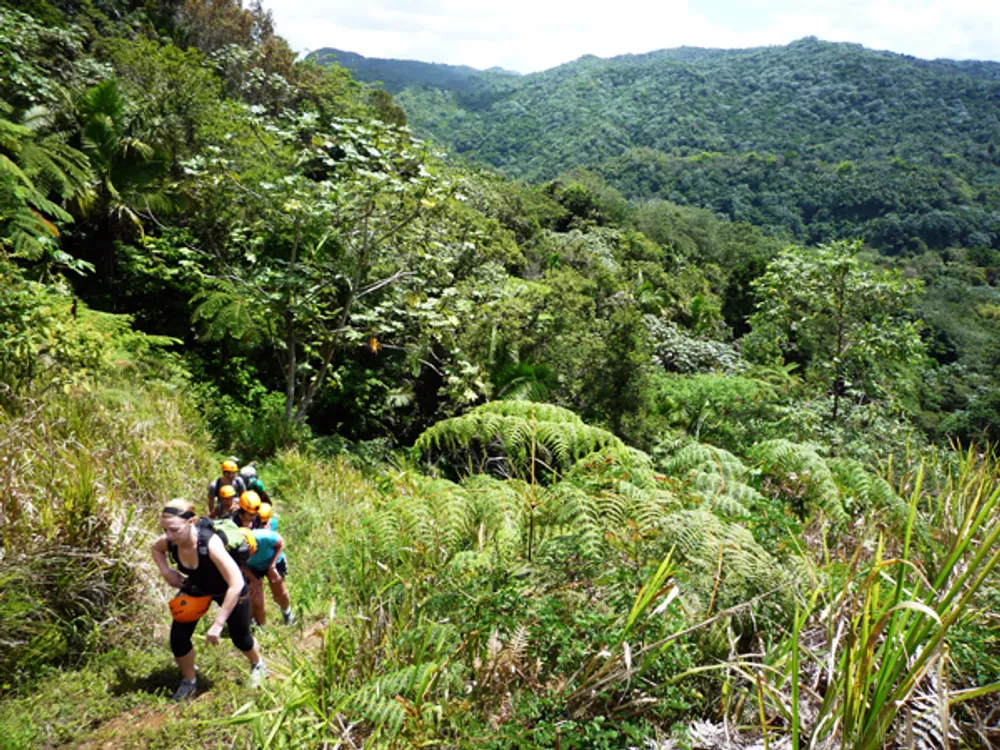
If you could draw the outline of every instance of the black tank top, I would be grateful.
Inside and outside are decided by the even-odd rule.
[[[198,564],[196,568],[189,568],[181,563],[176,545],[168,544],[168,551],[178,570],[188,577],[183,590],[194,595],[205,595],[216,596],[225,594],[228,588],[227,582],[208,553],[208,543],[214,533],[211,527],[211,521],[207,519],[201,519],[197,522],[198,536],[197,546],[198,554]]]

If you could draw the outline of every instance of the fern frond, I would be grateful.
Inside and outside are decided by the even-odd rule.
[[[750,453],[751,457],[758,461],[764,474],[780,493],[802,503],[804,507],[813,506],[822,509],[835,525],[845,524],[849,517],[844,507],[843,498],[832,473],[824,458],[811,446],[780,439],[763,442],[754,446]]]
[[[490,456],[503,455],[514,472],[527,476],[530,472],[531,456],[542,464],[541,468],[558,472],[566,470],[573,463],[594,452],[609,447],[625,454],[627,449],[620,439],[608,431],[588,425],[567,410],[546,404],[534,404],[530,402],[498,401],[479,406],[464,415],[444,420],[433,425],[418,437],[414,447],[425,459],[429,459],[434,451],[455,453],[460,451],[478,454],[482,467]]]
[[[583,424],[583,420],[571,410],[551,404],[516,400],[501,400],[487,403],[478,408],[484,412],[494,413],[510,417],[516,417],[527,420],[534,419],[539,422],[549,422]]]
[[[844,499],[845,506],[857,512],[873,512],[884,516],[892,528],[901,532],[906,529],[910,516],[910,505],[900,497],[886,480],[869,471],[857,460],[842,458],[834,458],[826,461],[839,488]],[[917,513],[913,529],[916,537],[927,544],[931,537],[925,519]]]
[[[743,517],[749,516],[751,508],[764,500],[763,496],[751,486],[710,471],[696,470],[688,474],[684,485],[705,502],[707,508],[724,516]]]
[[[252,299],[239,293],[229,285],[221,285],[215,289],[202,291],[191,300],[195,307],[191,321],[202,324],[204,340],[215,341],[230,337],[245,341],[254,339],[260,329],[257,318],[257,308]]]
[[[726,478],[739,480],[745,477],[750,473],[750,469],[738,458],[728,451],[708,444],[700,443],[691,443],[679,449],[672,457],[660,463],[659,468],[669,476],[682,477],[690,471],[698,470],[713,473],[719,473]]]
[[[792,579],[781,565],[753,539],[752,534],[742,526],[722,520],[712,513],[701,510],[686,510],[669,514],[662,527],[665,543],[674,549],[673,560],[679,564],[687,583],[686,598],[690,606],[697,610],[705,611],[715,595],[714,610],[722,609],[777,589],[772,600],[782,606],[788,603]]]

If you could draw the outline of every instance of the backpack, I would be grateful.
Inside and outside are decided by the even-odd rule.
[[[219,535],[231,557],[240,565],[245,565],[256,551],[257,544],[251,530],[238,525],[229,517],[217,519],[200,518],[196,523],[199,528],[198,541],[198,549],[199,555],[207,555],[209,540],[213,534]]]

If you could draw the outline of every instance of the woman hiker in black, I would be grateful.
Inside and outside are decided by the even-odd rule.
[[[211,599],[219,605],[215,618],[206,635],[207,645],[218,645],[223,626],[228,625],[231,641],[247,658],[251,666],[251,685],[259,685],[266,675],[266,668],[250,629],[250,610],[246,584],[238,565],[228,552],[221,538],[208,527],[197,522],[193,503],[182,499],[170,501],[162,510],[160,521],[164,534],[152,544],[153,558],[163,578],[182,592],[170,604],[174,618],[170,635],[171,648],[182,675],[182,682],[173,697],[178,701],[191,697],[196,693],[195,655],[191,639],[199,619],[207,610]],[[168,563],[168,554],[178,568],[173,570]]]

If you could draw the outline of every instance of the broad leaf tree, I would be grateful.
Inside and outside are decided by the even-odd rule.
[[[782,365],[795,362],[833,398],[831,420],[836,423],[844,396],[872,399],[899,391],[897,379],[922,358],[924,350],[919,334],[919,323],[912,317],[912,303],[921,290],[920,281],[904,278],[900,272],[877,267],[860,258],[861,243],[840,241],[814,248],[791,246],[782,251],[768,266],[766,272],[752,283],[757,297],[757,311],[750,317],[751,331],[742,341],[747,356],[767,364]]]
[[[218,269],[211,290],[200,295],[194,316],[209,337],[235,336],[268,345],[279,359],[285,383],[285,420],[302,422],[336,369],[337,360],[350,346],[367,345],[372,352],[403,345],[394,337],[414,334],[411,317],[441,315],[441,300],[426,297],[452,249],[423,220],[427,214],[439,211],[453,190],[434,170],[429,151],[406,130],[374,121],[363,124],[345,118],[321,123],[313,114],[302,114],[279,121],[250,110],[239,119],[243,129],[230,138],[239,148],[190,163],[206,202],[228,201],[229,232],[216,251]],[[459,320],[446,316],[440,321],[454,329]],[[252,151],[246,148],[249,141],[257,141]]]

